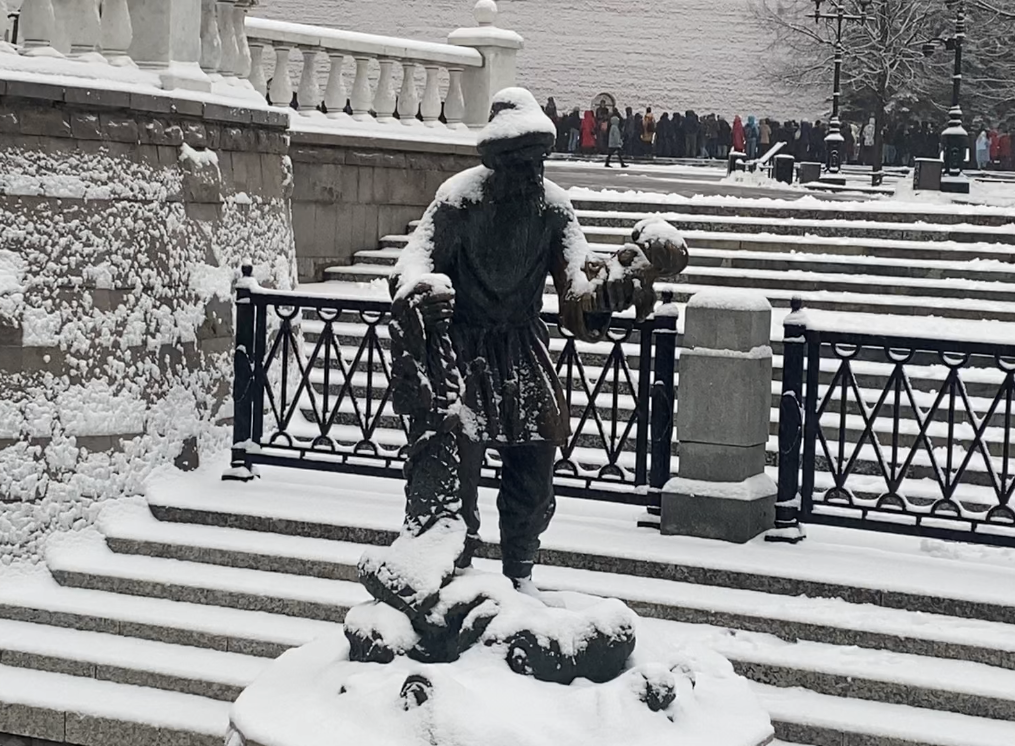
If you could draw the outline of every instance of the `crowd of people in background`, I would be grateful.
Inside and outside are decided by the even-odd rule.
[[[749,160],[760,157],[778,142],[785,143],[781,151],[795,156],[798,161],[825,162],[827,123],[820,121],[787,121],[736,115],[730,120],[714,113],[700,115],[693,111],[655,114],[651,106],[637,112],[628,106],[621,112],[604,98],[595,108],[582,111],[576,107],[566,114],[559,111],[551,97],[543,110],[557,127],[556,151],[563,153],[607,156],[606,165],[610,166],[615,155],[625,167],[625,157],[647,157],[725,159],[731,151],[744,152]],[[935,158],[939,156],[940,126],[928,122],[901,121],[890,123],[883,132],[883,164],[887,166],[911,166],[916,158]],[[982,169],[1015,170],[1012,148],[1012,138],[1015,128],[991,127],[978,123],[970,133],[970,166]],[[874,166],[876,131],[873,117],[863,121],[843,120],[844,154],[846,163]]]

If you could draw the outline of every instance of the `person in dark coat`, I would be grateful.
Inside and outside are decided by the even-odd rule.
[[[674,112],[672,119],[673,147],[674,157],[681,158],[685,157],[685,140],[684,117],[678,112]]]
[[[611,168],[611,159],[616,154],[622,168],[627,168],[623,155],[623,143],[622,121],[618,111],[614,109],[609,123],[608,142],[608,153],[605,164],[607,168]]]
[[[716,156],[721,159],[726,158],[732,145],[732,130],[730,125],[724,117],[719,116],[717,122],[717,141]]]
[[[651,294],[651,278],[642,283],[630,273],[619,254],[606,262],[590,250],[566,192],[543,178],[544,161],[553,143],[555,129],[527,90],[509,87],[494,96],[490,123],[478,136],[478,150],[483,164],[454,176],[442,185],[398,261],[390,282],[393,301],[418,309],[425,335],[428,319],[450,323],[448,330],[461,380],[458,441],[460,505],[468,533],[459,567],[467,567],[479,542],[478,487],[486,449],[498,450],[502,464],[498,504],[503,572],[521,589],[531,586],[531,573],[541,536],[554,512],[553,470],[557,447],[566,443],[570,433],[569,408],[548,350],[549,332],[540,317],[547,274],[551,276],[559,299],[561,325],[580,340],[597,341],[605,336],[612,314],[645,300],[643,287]],[[400,381],[413,378],[417,361],[405,354],[398,358]],[[426,406],[402,395],[399,409],[419,407],[425,415]],[[681,266],[671,261],[678,273],[686,264],[686,247]],[[650,255],[641,254],[645,263],[657,266]]]
[[[671,122],[669,113],[663,113],[660,117],[656,125],[656,144],[655,151],[657,156],[662,157],[671,157],[671,139],[672,135],[671,128]]]
[[[700,125],[698,117],[693,110],[688,110],[685,114],[684,122],[685,140],[685,157],[690,158],[697,158],[699,155],[699,133]]]

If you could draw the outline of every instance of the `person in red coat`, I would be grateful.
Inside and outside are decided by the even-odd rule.
[[[581,125],[580,148],[583,153],[588,154],[595,151],[597,142],[596,137],[596,121],[592,110],[586,110]]]
[[[736,114],[732,128],[732,144],[735,152],[746,153],[746,139],[745,132],[742,120],[740,116]]]
[[[999,160],[1003,169],[1008,170],[1015,169],[1015,161],[1013,161],[1012,136],[1011,133],[1003,133],[998,138],[998,142]]]

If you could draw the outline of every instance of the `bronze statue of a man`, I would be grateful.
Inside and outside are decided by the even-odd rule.
[[[479,134],[478,147],[483,164],[452,177],[442,186],[402,254],[392,278],[393,316],[393,400],[396,411],[410,416],[410,462],[407,471],[407,526],[422,532],[442,514],[462,517],[468,533],[458,567],[468,566],[479,541],[478,484],[486,450],[497,450],[502,464],[498,501],[503,571],[520,588],[530,579],[539,541],[555,510],[552,477],[556,448],[569,438],[569,414],[548,349],[548,330],[539,317],[547,275],[552,278],[559,302],[561,325],[584,341],[601,340],[613,314],[636,304],[641,316],[652,309],[652,279],[680,272],[686,264],[686,249],[655,242],[656,251],[630,245],[610,259],[599,258],[590,250],[566,193],[543,176],[543,164],[554,144],[555,128],[527,90],[509,87],[494,96],[489,125]],[[457,493],[434,496],[434,490]]]

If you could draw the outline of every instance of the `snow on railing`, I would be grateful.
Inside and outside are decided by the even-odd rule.
[[[454,44],[434,43],[252,17],[246,19],[246,33],[251,59],[249,82],[276,107],[294,106],[307,115],[323,109],[331,120],[404,124],[442,127],[442,119],[452,131],[485,123],[491,92],[488,80],[514,79],[514,54],[522,45],[521,36],[495,27],[496,5],[490,0],[479,0],[474,11],[479,28],[453,32]],[[492,48],[509,51],[509,71],[497,70],[485,53]],[[296,89],[291,76],[293,50],[302,56]],[[325,56],[328,61],[323,69],[318,65]],[[346,66],[347,58],[353,58],[352,67]]]

